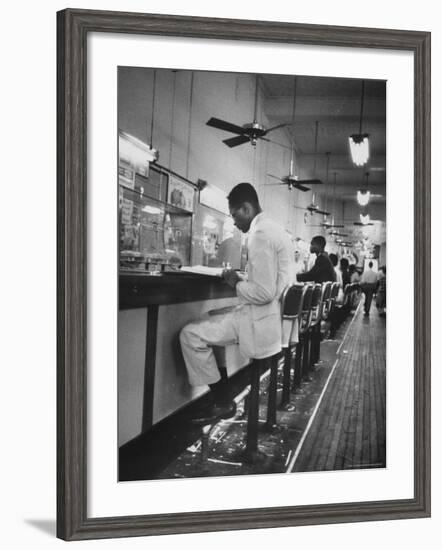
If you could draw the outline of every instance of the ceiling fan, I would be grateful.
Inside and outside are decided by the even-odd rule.
[[[331,214],[328,212],[322,212],[324,215],[324,222],[317,225],[313,225],[310,227],[321,227],[325,229],[336,229],[346,227],[342,224],[334,224],[334,214],[332,217],[332,222],[330,223],[327,222],[327,216]],[[327,151],[326,156],[326,185],[329,181],[329,169],[330,157],[331,153]],[[336,177],[336,173],[334,173],[333,198],[333,202],[332,207],[335,212],[335,195]],[[339,233],[335,231],[332,231],[328,234],[332,235]],[[327,199],[327,193],[326,196]]]
[[[311,215],[315,214],[319,214],[325,216],[329,216],[331,212],[329,212],[319,209],[318,205],[315,204],[315,197],[313,193],[312,202],[310,205],[306,207],[306,210],[310,212]],[[323,225],[322,223],[321,226]]]
[[[344,228],[343,224],[334,224],[335,219],[333,213],[332,219],[332,223],[327,223],[326,221],[320,225],[326,229],[335,229]],[[333,193],[333,210],[335,213],[336,197],[336,179],[338,173],[334,172]],[[330,153],[326,153],[327,157],[326,180],[328,184],[329,178],[329,171]]]
[[[292,129],[291,150],[291,154],[289,174],[283,177],[279,177],[272,174],[267,174],[268,176],[278,180],[279,184],[287,185],[289,190],[295,188],[304,192],[311,190],[303,184],[322,184],[321,180],[315,178],[305,179],[299,179],[299,177],[294,174],[294,162],[295,142],[294,138],[295,120],[296,97],[297,81],[295,76],[294,78],[293,106],[292,109]],[[264,184],[268,186],[273,184]],[[316,145],[317,143],[317,135],[316,137]]]
[[[335,231],[333,230],[329,232],[330,237],[331,236],[338,237],[346,237],[350,235],[348,234],[338,232],[340,231]]]
[[[271,141],[264,137],[271,131],[287,126],[290,123],[282,123],[268,129],[257,121],[258,93],[258,75],[256,75],[255,93],[254,114],[253,122],[245,124],[241,126],[218,118],[213,117],[208,120],[206,124],[212,127],[235,134],[238,134],[234,137],[226,139],[222,141],[229,147],[232,148],[243,144],[249,141],[254,146],[256,146],[257,140],[261,139],[265,141]]]

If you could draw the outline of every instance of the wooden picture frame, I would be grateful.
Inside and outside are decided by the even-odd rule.
[[[58,61],[57,70],[58,96],[57,113],[58,131],[57,148],[58,167],[57,236],[58,264],[57,295],[58,303],[57,464],[57,536],[66,540],[186,533],[226,530],[426,517],[430,516],[430,33],[422,32],[254,21],[67,9],[58,13],[57,26]],[[86,105],[87,101],[87,36],[91,32],[137,34],[266,42],[382,49],[412,52],[414,57],[415,123],[414,164],[415,215],[414,270],[414,297],[415,311],[414,334],[414,497],[409,499],[198,512],[91,518],[87,516],[87,285],[87,229],[86,225],[87,189]]]

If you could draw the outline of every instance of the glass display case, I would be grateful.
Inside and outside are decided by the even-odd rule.
[[[192,227],[192,217],[191,213],[152,197],[147,196],[142,186],[132,189],[120,184],[119,189],[119,214],[120,270],[157,271],[167,265],[189,265]]]

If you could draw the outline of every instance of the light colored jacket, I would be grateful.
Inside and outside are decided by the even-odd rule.
[[[369,268],[368,269],[364,271],[360,280],[361,284],[375,285],[377,282],[377,273],[373,270]]]
[[[290,282],[290,278],[292,258],[290,237],[281,226],[266,217],[261,213],[253,219],[249,233],[248,249],[247,279],[238,283],[236,289],[240,304],[239,344],[242,354],[252,358],[264,358],[279,352],[281,348],[281,322],[280,299],[283,290]]]

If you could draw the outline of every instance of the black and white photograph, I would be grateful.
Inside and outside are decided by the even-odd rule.
[[[118,66],[118,304],[118,482],[148,480],[374,469],[388,468],[386,427],[387,209],[386,80],[327,77],[292,74],[239,73],[128,66]]]

